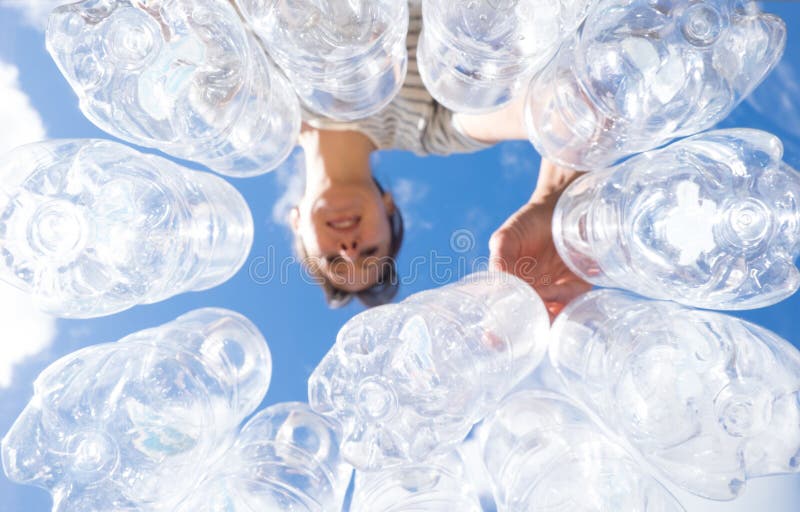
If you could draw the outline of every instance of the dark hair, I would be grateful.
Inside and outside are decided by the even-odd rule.
[[[404,223],[399,208],[395,206],[394,210],[388,218],[391,236],[388,258],[381,258],[377,263],[380,267],[380,274],[377,282],[369,288],[356,292],[351,292],[337,288],[331,280],[320,270],[320,266],[311,261],[301,237],[295,232],[294,244],[297,255],[306,266],[309,272],[317,281],[323,290],[327,305],[331,308],[340,308],[346,305],[355,297],[365,306],[369,308],[385,304],[391,301],[399,291],[399,281],[397,273],[396,257],[401,247],[404,235]],[[385,195],[385,190],[377,180],[372,178],[381,195]]]

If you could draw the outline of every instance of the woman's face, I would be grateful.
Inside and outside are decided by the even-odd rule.
[[[391,229],[389,219],[395,208],[391,195],[387,193],[382,194],[374,182],[331,186],[314,197],[304,196],[296,208],[292,210],[292,225],[304,246],[311,265],[316,265],[336,288],[348,292],[357,292],[372,287],[380,277],[381,262],[389,255],[391,243]]]

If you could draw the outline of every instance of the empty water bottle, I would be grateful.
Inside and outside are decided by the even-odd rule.
[[[542,390],[525,390],[509,395],[481,427],[481,443],[486,467],[492,479],[499,512],[603,512],[607,511],[680,512],[684,510],[674,497],[619,445],[607,438],[583,410],[565,396]]]
[[[105,131],[128,142],[158,149],[176,157],[199,162],[220,173],[237,177],[258,175],[273,169],[288,157],[295,144],[300,128],[299,103],[287,80],[269,61],[253,35],[249,35],[229,0],[162,0],[157,2],[130,0],[86,0],[59,7],[51,13],[47,30],[47,49],[79,98],[81,110],[88,119]]]
[[[113,314],[138,304],[158,302],[184,291],[209,289],[226,281],[243,265],[252,244],[253,226],[251,214],[243,197],[230,184],[212,174],[191,171],[162,158],[143,154],[115,142],[88,139],[50,141],[19,147],[0,160],[0,250],[3,256],[0,266],[0,279],[33,294],[42,309],[58,316],[84,318]]]
[[[557,204],[553,219],[553,235],[557,250],[566,264],[579,276],[595,285],[625,288],[648,297],[673,300],[687,305],[716,309],[747,309],[771,305],[793,294],[800,286],[800,274],[794,263],[800,254],[800,174],[782,162],[782,145],[776,137],[761,131],[738,129],[709,132],[633,158],[616,167],[583,176],[568,187]]]
[[[242,429],[234,445],[211,473],[176,510],[176,512],[241,512],[264,511],[323,512],[341,510],[345,494],[351,478],[352,468],[341,460],[339,454],[340,430],[335,423],[314,413],[305,403],[282,403],[271,406],[255,415]]]
[[[404,81],[408,62],[406,39],[408,28],[408,3],[404,0],[236,0],[244,15],[263,42],[270,55],[289,77],[298,95],[309,109],[324,116],[343,121],[364,118],[378,112],[390,102],[399,91]]]
[[[426,512],[482,512],[478,496],[467,480],[464,463],[456,450],[447,454],[420,464],[411,464],[375,472],[356,472],[351,512],[380,512],[424,510]]]
[[[591,10],[577,34],[531,82],[526,107],[526,117],[530,139],[542,156],[568,167],[590,170],[606,167],[627,156],[657,147],[676,137],[690,135],[709,128],[726,117],[740,101],[756,87],[781,57],[786,42],[786,28],[781,18],[759,12],[756,2],[736,0],[599,0]]]
[[[571,37],[584,18],[593,0],[473,0],[467,1],[423,0],[424,28],[419,40],[418,61],[421,78],[432,95],[438,102],[454,111],[476,113],[498,109],[524,90],[532,78],[552,57],[563,41]]]
[[[741,492],[747,478],[800,471],[800,354],[789,342],[756,325],[723,314],[689,309],[672,302],[648,301],[609,289],[587,293],[568,305],[554,323],[550,359],[573,395],[592,408],[613,431],[627,439],[646,459],[677,484],[698,495],[719,500],[733,499]]]
[[[13,481],[42,487],[53,494],[54,512],[88,512],[130,510],[170,510],[202,476],[210,464],[222,454],[239,423],[259,405],[268,387],[271,374],[271,358],[266,342],[254,324],[237,313],[219,309],[198,309],[159,327],[140,331],[113,343],[90,346],[59,359],[42,372],[34,384],[34,396],[1,442],[4,473]]]
[[[314,371],[309,381],[310,406],[318,412],[338,419],[343,427],[342,453],[345,459],[359,470],[375,470],[410,462],[422,462],[437,454],[446,453],[465,438],[472,426],[489,412],[505,394],[540,362],[547,348],[549,325],[548,314],[539,296],[525,283],[510,275],[483,272],[470,275],[451,285],[413,295],[400,303],[373,308],[352,318],[339,332],[336,343]]]

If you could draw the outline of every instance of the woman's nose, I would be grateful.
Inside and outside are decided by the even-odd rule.
[[[344,242],[340,243],[340,255],[348,261],[353,262],[357,259],[358,255],[358,245],[359,245],[357,240],[350,240],[352,241]]]

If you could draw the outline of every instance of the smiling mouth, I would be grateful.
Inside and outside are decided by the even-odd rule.
[[[335,219],[327,222],[326,224],[333,229],[339,231],[346,231],[351,230],[357,227],[361,220],[361,216],[350,216],[352,217],[341,218]]]

